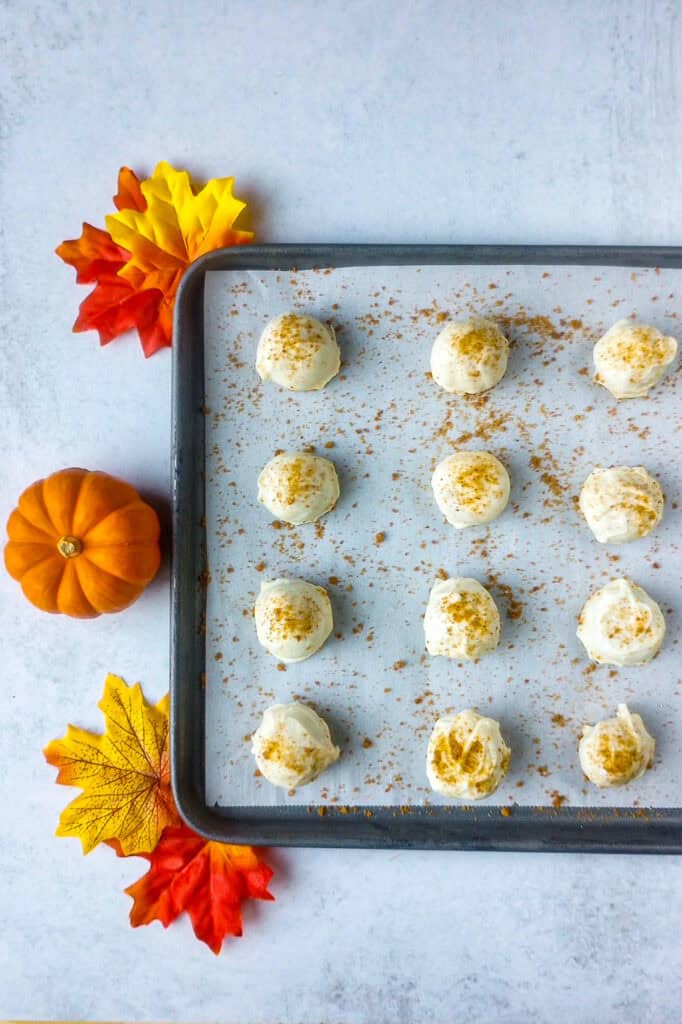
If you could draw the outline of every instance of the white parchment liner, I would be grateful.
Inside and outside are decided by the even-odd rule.
[[[591,382],[591,344],[615,320],[632,315],[679,336],[682,295],[678,271],[564,267],[380,267],[296,272],[210,273],[206,281],[207,522],[210,575],[207,615],[207,798],[220,805],[339,804],[401,805],[445,802],[426,785],[424,763],[428,734],[438,714],[471,706],[498,719],[513,753],[509,775],[491,802],[550,805],[676,806],[681,799],[682,755],[680,627],[682,424],[679,372],[674,373],[646,399],[618,402]],[[619,669],[591,666],[575,635],[576,615],[592,590],[623,573],[635,579],[663,606],[669,628],[663,652],[648,666]],[[267,704],[296,698],[310,702],[328,721],[343,758],[319,780],[290,796],[255,775],[248,740]],[[258,645],[251,611],[261,581],[291,574],[327,586],[335,610],[336,634],[314,658],[284,670]],[[574,505],[582,483],[595,464],[644,464],[659,480],[668,499],[664,521],[650,538],[627,545],[606,548],[595,541]],[[342,372],[322,393],[292,394],[261,383],[254,369],[256,342],[268,318],[293,308],[335,323],[342,351]],[[425,655],[421,617],[437,572],[475,577],[490,587],[502,613],[502,639],[497,652],[471,666]],[[444,319],[474,312],[497,319],[513,340],[509,369],[501,384],[481,400],[443,394],[428,376],[430,346]],[[342,499],[321,527],[276,528],[256,499],[257,473],[276,450],[309,446],[336,462]],[[431,498],[430,477],[434,464],[457,447],[490,449],[512,474],[512,497],[506,513],[491,525],[459,532],[447,525]],[[655,768],[631,787],[603,792],[587,785],[578,767],[577,744],[582,724],[612,714],[623,699],[641,714],[658,744]]]

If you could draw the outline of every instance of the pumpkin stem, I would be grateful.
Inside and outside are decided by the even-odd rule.
[[[66,560],[80,555],[83,549],[83,544],[78,538],[71,536],[64,536],[58,541],[57,546],[58,551]]]

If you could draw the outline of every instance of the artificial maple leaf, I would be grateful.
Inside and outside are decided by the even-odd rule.
[[[113,198],[114,204],[118,210],[130,209],[143,210],[146,208],[146,203],[140,187],[141,181],[129,167],[122,167],[119,171],[117,194]]]
[[[76,269],[76,279],[78,283],[96,282],[96,286],[83,302],[73,328],[74,334],[93,329],[98,331],[101,346],[106,344],[123,333],[134,328],[138,330],[144,352],[148,356],[168,344],[169,329],[166,323],[159,325],[159,309],[164,295],[157,289],[141,290],[136,284],[119,276],[119,272],[129,260],[131,254],[113,241],[107,232],[84,222],[80,238],[63,242],[55,251],[62,260]],[[124,167],[119,170],[118,190],[113,202],[119,210],[131,209],[140,211],[145,209],[145,201],[140,188],[140,181],[131,169]]]
[[[75,333],[97,329],[102,346],[129,329],[137,328],[145,357],[171,344],[175,296],[181,278],[189,263],[203,253],[222,246],[245,244],[253,239],[252,233],[234,229],[233,224],[246,205],[232,195],[233,178],[212,179],[195,195],[187,173],[161,162],[151,178],[141,182],[130,168],[121,168],[114,203],[119,212],[107,217],[108,233],[84,223],[81,238],[62,243],[55,251],[63,260],[76,268],[78,283],[96,282],[96,287],[82,304],[73,329]]]
[[[70,725],[64,738],[52,741],[44,750],[47,762],[59,769],[57,783],[81,787],[84,791],[62,811],[56,835],[79,837],[85,854],[106,840],[118,840],[123,855],[143,854],[153,850],[165,827],[179,822],[170,787],[168,737],[168,694],[154,707],[145,700],[139,683],[130,687],[119,677],[109,674],[106,678],[103,697],[98,706],[105,716],[106,732],[101,736]]]
[[[206,840],[185,826],[165,828],[155,849],[146,856],[150,863],[150,869],[144,876],[125,890],[134,900],[129,919],[134,928],[158,920],[167,928],[184,910],[188,913],[196,936],[218,954],[227,935],[242,936],[241,904],[246,899],[274,900],[267,888],[273,872],[257,855],[252,847],[226,844]]]
[[[116,274],[130,260],[130,253],[112,240],[109,233],[84,222],[81,238],[65,241],[58,246],[55,252],[62,260],[76,269],[76,283],[88,283],[99,280],[102,275]],[[113,198],[118,211],[127,209],[144,210],[145,202],[140,186],[140,181],[131,169],[124,167],[119,170],[117,195]]]
[[[116,274],[127,262],[129,255],[126,250],[114,243],[108,233],[87,223],[83,223],[82,235],[77,239],[64,241],[55,251],[62,260],[76,269],[76,283],[89,283],[99,280],[103,274]]]
[[[93,329],[98,331],[101,345],[105,345],[128,330],[137,329],[145,355],[149,356],[167,345],[167,330],[159,325],[159,310],[163,297],[160,291],[153,289],[138,292],[130,284],[115,273],[101,274],[95,288],[81,304],[72,330],[77,333]]]
[[[204,253],[225,246],[245,244],[252,240],[253,233],[233,229],[234,222],[247,205],[233,196],[233,178],[212,179],[195,194],[187,171],[176,171],[168,162],[159,162],[151,178],[141,182],[141,191],[146,203],[145,210],[125,209],[106,217],[106,225],[112,240],[130,253],[129,260],[119,274],[138,288],[160,288],[167,303],[174,298],[180,278],[189,263]]]

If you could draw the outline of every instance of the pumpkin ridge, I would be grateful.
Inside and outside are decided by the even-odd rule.
[[[85,545],[81,554],[90,564],[95,566],[98,570],[123,582],[128,584],[132,584],[146,587],[151,582],[154,577],[139,577],[135,579],[131,579],[128,575],[103,568],[95,558],[91,557],[91,554],[100,550],[107,551],[114,549],[122,549],[126,551],[137,548],[142,552],[148,550],[149,544],[142,542],[135,542],[125,543],[116,542],[109,544]],[[146,579],[144,585],[140,580]]]
[[[74,500],[74,495],[80,493],[84,480],[88,475],[89,471],[78,467],[71,467],[51,474],[41,482],[41,493],[44,506],[55,531],[58,537],[72,533]]]
[[[15,525],[12,521],[13,517],[21,519],[24,526],[31,530],[33,530],[45,537],[45,544],[54,545],[55,541],[55,537],[34,523],[17,507],[13,511],[8,519],[7,526],[7,531],[9,539],[12,543],[29,543],[27,544],[39,543],[38,541],[30,540],[21,541],[12,536],[11,529],[14,529]]]
[[[138,497],[120,506],[111,509],[107,513],[105,517],[95,524],[83,535],[82,540],[86,543],[90,533],[99,528],[106,523],[111,516],[119,514],[135,507],[140,504],[152,508],[144,500]],[[110,545],[104,544],[97,544],[96,547],[123,546],[120,542],[114,542]],[[146,543],[145,541],[137,543]]]
[[[70,532],[73,531],[74,524],[76,520],[76,515],[85,483],[91,471],[87,471],[82,478],[72,507],[70,525]],[[77,538],[81,540],[83,538]]]
[[[113,610],[121,611],[130,606],[136,600],[143,588],[137,584],[118,578],[86,558],[81,558],[73,560],[67,564],[73,566],[78,576],[79,582],[87,601],[93,605],[92,599],[88,595],[88,590],[81,579],[81,570],[85,570],[86,566],[95,573],[105,578],[104,582],[110,581],[117,585],[113,589],[120,594],[122,585],[127,589],[129,596],[123,598],[125,603],[116,603],[115,609],[97,607],[97,614],[109,613]],[[92,578],[89,583],[93,582]]]
[[[52,614],[60,611],[58,604],[58,592],[61,581],[63,560],[55,550],[54,557],[47,557],[35,566],[24,572],[18,580],[26,597],[39,608]]]
[[[55,523],[52,515],[45,500],[44,489],[45,480],[41,480],[35,488],[35,496],[38,499],[47,519],[51,525],[56,536],[60,536],[61,534]]]
[[[73,509],[72,526],[75,530],[75,524],[81,512],[81,505],[85,499],[83,493],[86,488],[86,484],[94,478],[108,478],[120,487],[137,494],[131,484],[100,471],[89,471],[83,480]],[[136,504],[136,498],[131,498],[127,494],[120,505],[114,504],[115,500],[110,493],[107,497],[107,511],[104,519],[116,511],[131,504]],[[93,523],[83,534],[81,539],[85,539],[88,533],[104,520],[99,520],[99,522]]]
[[[63,593],[67,586],[72,586],[77,589],[84,603],[91,610],[81,617],[97,617],[101,612],[92,602],[85,592],[81,584],[75,565],[76,560],[67,560],[65,563],[64,571],[57,588],[57,602],[59,607]]]
[[[24,542],[12,541],[6,546],[5,553],[5,564],[8,571],[15,580],[21,581],[21,576],[15,576],[8,564],[11,557],[10,553],[13,547],[25,546],[28,547],[35,547],[36,545],[31,542]],[[56,549],[50,551],[41,558],[23,570],[22,576],[28,572],[36,569],[55,556]],[[54,542],[52,542],[51,547],[54,548]]]
[[[83,555],[88,562],[99,572],[117,582],[123,582],[136,587],[138,585],[124,578],[117,576],[105,569],[103,569],[95,562],[89,559],[85,550],[84,549]]]

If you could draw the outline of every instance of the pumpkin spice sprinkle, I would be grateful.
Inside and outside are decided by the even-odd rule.
[[[258,478],[258,499],[276,520],[292,525],[298,525],[315,522],[334,508],[339,496],[339,483],[335,467],[329,460],[309,453],[289,451],[280,453],[267,463]]]
[[[340,370],[340,355],[334,328],[312,317],[295,313],[285,313],[271,320],[264,329],[258,345],[256,360],[256,370],[263,381],[271,380],[288,390],[297,391],[321,390]]]
[[[500,633],[500,615],[491,594],[475,579],[458,577],[436,582],[431,590],[424,620],[426,648],[429,654],[464,660],[475,660],[498,647]]]
[[[486,524],[499,517],[506,507],[510,493],[510,480],[506,468],[493,454],[483,451],[461,451],[449,456],[438,464],[433,474],[432,485],[435,501],[448,522],[457,529]]]
[[[640,716],[631,712],[625,703],[618,705],[616,717],[604,720],[593,726],[584,726],[579,746],[580,763],[584,773],[593,784],[599,787],[608,787],[624,785],[639,778],[654,762],[655,742],[646,729]]]
[[[327,723],[310,707],[302,703],[294,702],[286,705],[274,705],[266,710],[262,720],[251,741],[252,751],[259,771],[273,785],[289,790],[308,784],[315,779],[340,757],[340,749],[333,744]]]
[[[593,355],[595,371],[593,380],[608,390],[617,399],[642,397],[665,376],[676,356],[678,347],[676,339],[670,336],[665,336],[655,327],[620,319],[595,345]]]
[[[482,716],[471,708],[455,714],[439,718],[434,727],[429,741],[427,755],[427,776],[432,789],[444,796],[470,800],[477,800],[490,795],[498,788],[508,769],[511,753],[502,736],[499,725],[495,720]]]
[[[463,394],[479,394],[495,386],[501,380],[506,370],[510,343],[494,322],[478,317],[473,317],[466,321],[448,323],[435,340],[431,354],[431,371],[434,381],[447,392]]]
[[[321,648],[334,628],[331,605],[326,590],[300,579],[279,579],[274,581],[263,583],[254,610],[257,634],[261,645],[281,662],[290,663],[305,660]]]
[[[665,620],[659,606],[642,588],[624,576],[613,580],[590,597],[580,613],[577,635],[593,662],[621,666],[641,665],[650,661],[658,652],[663,642],[666,630]]]
[[[661,521],[664,508],[664,498],[659,484],[643,466],[614,466],[609,468],[595,467],[584,483],[579,498],[579,507],[595,537],[601,543],[615,544],[630,542],[647,536]]]

